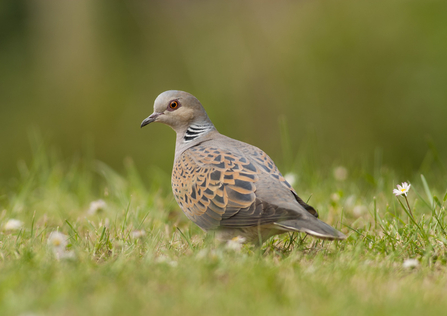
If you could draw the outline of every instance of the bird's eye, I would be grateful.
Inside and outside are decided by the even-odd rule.
[[[173,100],[175,101],[171,101],[169,105],[170,109],[174,110],[178,108],[179,106],[179,105],[178,101],[177,101]]]

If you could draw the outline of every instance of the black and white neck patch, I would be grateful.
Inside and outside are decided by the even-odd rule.
[[[184,142],[190,142],[196,139],[202,135],[206,133],[212,129],[212,125],[192,125],[190,126],[189,126],[185,134],[184,138]]]

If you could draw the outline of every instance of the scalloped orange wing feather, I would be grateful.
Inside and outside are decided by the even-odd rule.
[[[279,219],[291,219],[297,216],[296,212],[290,210],[282,209],[258,199],[256,195],[256,184],[261,173],[267,173],[282,184],[288,188],[302,206],[310,208],[309,212],[315,216],[315,210],[302,201],[280,173],[271,159],[262,151],[258,149],[250,155],[254,161],[250,161],[242,152],[235,154],[216,148],[199,145],[185,151],[175,162],[172,174],[172,188],[176,200],[188,218],[205,230],[215,229],[219,227],[231,228],[253,226],[274,222]]]

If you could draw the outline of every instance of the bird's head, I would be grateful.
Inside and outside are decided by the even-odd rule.
[[[154,112],[148,117],[141,122],[141,128],[153,122],[158,122],[166,124],[172,128],[178,133],[186,130],[190,125],[195,124],[211,123],[203,107],[197,98],[186,92],[175,90],[170,90],[162,93],[155,99],[154,106]]]

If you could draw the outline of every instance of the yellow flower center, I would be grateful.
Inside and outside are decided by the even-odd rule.
[[[406,189],[403,188],[402,187],[401,192],[405,192]]]

